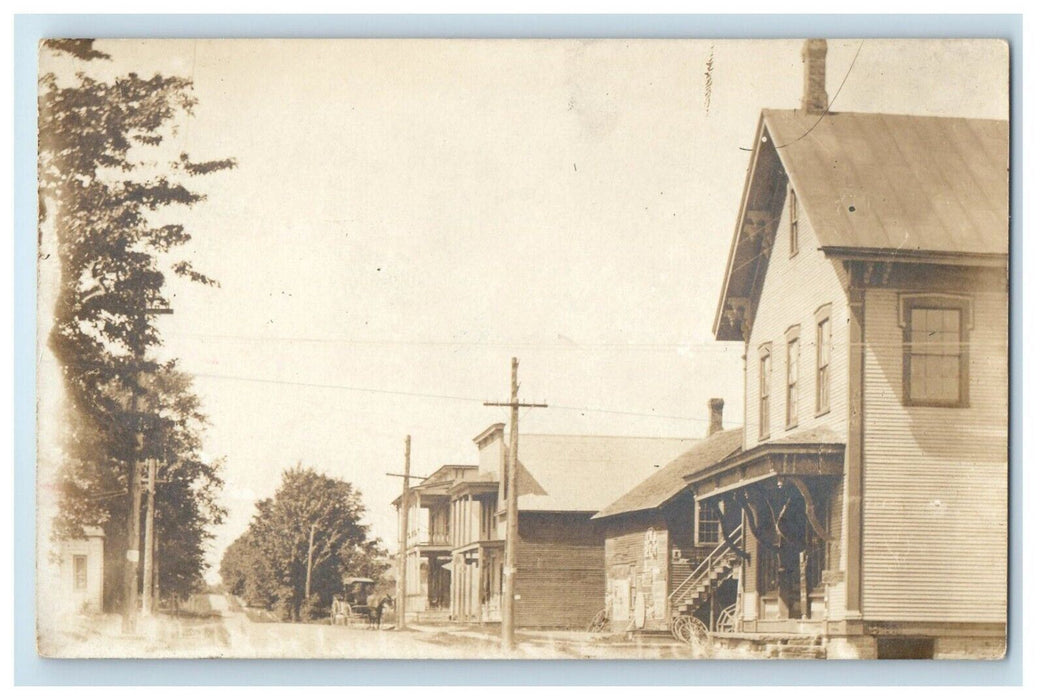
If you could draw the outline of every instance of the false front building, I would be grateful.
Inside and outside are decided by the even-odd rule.
[[[801,111],[765,110],[759,121],[714,330],[718,340],[744,342],[746,410],[742,452],[688,478],[698,501],[729,505],[744,512],[737,629],[738,634],[821,633],[828,657],[1002,656],[1005,646],[1007,554],[1008,122],[977,119],[827,112],[823,81],[826,42],[806,43],[806,100]]]

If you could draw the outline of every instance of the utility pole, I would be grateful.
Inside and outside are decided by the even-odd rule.
[[[401,630],[406,628],[406,584],[408,524],[409,490],[410,479],[416,479],[425,480],[427,476],[411,476],[410,472],[411,450],[411,438],[408,434],[405,439],[405,466],[404,473],[386,473],[387,476],[399,477],[403,478],[403,487],[399,507],[399,551],[397,567],[396,611],[397,628]]]
[[[150,617],[154,612],[153,586],[154,558],[155,552],[154,542],[155,538],[154,521],[155,493],[157,470],[157,461],[154,457],[146,460],[147,471],[145,533],[142,593],[142,612],[144,617]]]
[[[135,444],[130,460],[128,486],[130,504],[126,521],[127,537],[124,574],[124,604],[122,623],[122,631],[126,634],[134,634],[137,628],[138,600],[138,566],[140,559],[141,515],[141,467],[139,458],[144,446],[144,436],[141,417],[139,413],[139,395],[141,391],[141,373],[144,362],[144,347],[140,343],[134,348],[135,376],[131,394],[130,407],[130,414],[135,422]],[[158,314],[172,314],[174,310],[167,308],[146,308],[140,309],[143,316]]]
[[[548,404],[520,403],[518,397],[518,359],[514,356],[511,361],[511,398],[509,403],[495,402],[484,402],[485,406],[509,406],[511,410],[510,415],[510,434],[507,479],[506,530],[504,567],[501,612],[502,621],[501,636],[502,649],[511,650],[515,648],[515,578],[517,566],[518,513],[517,473],[518,451],[518,411],[519,407],[546,408]]]
[[[398,581],[396,607],[397,628],[403,631],[406,627],[406,603],[407,599],[406,588],[407,564],[408,511],[409,505],[411,436],[407,435],[405,439],[405,457],[403,479],[403,487],[400,505],[399,524],[399,544]]]
[[[313,522],[310,528],[309,540],[308,547],[307,566],[305,588],[305,605],[307,606],[310,598],[313,561],[314,540],[317,523]]]

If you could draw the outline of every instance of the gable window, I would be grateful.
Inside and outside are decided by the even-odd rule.
[[[902,319],[904,323],[904,398],[907,405],[960,407],[968,405],[968,362],[967,335],[971,320],[970,300],[960,297],[910,295],[902,298]]]
[[[76,590],[86,590],[87,586],[87,556],[83,555],[74,555],[73,558],[74,585]]]
[[[698,513],[697,544],[717,544],[720,538],[719,529],[719,521],[712,502],[702,501],[698,503]]]
[[[799,250],[798,241],[798,204],[796,194],[793,188],[790,188],[788,197],[789,207],[789,230],[790,256],[792,257],[798,254]]]
[[[799,363],[799,327],[795,326],[787,331],[787,350],[786,354],[787,370],[786,409],[786,428],[794,428],[798,423],[798,385]]]
[[[771,369],[771,344],[766,343],[760,347],[759,355],[759,438],[763,439],[769,437],[770,433],[770,391]]]
[[[816,414],[819,415],[830,411],[830,365],[832,336],[830,310],[830,305],[825,305],[816,312]]]

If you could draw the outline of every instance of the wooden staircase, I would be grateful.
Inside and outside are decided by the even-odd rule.
[[[724,579],[728,578],[741,559],[723,540],[689,575],[683,582],[676,587],[669,597],[671,608],[683,615],[691,615],[709,600],[710,595]],[[742,525],[730,533],[730,539],[734,541],[741,535]]]

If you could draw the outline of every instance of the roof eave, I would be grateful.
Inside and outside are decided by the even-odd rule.
[[[755,132],[755,137],[747,170],[741,202],[734,228],[734,233],[725,275],[720,293],[712,332],[716,340],[734,340],[733,338],[722,336],[722,321],[729,285],[731,281],[735,258],[743,223],[751,186],[762,142],[761,136],[765,128],[764,109],[759,115],[758,123]]]
[[[593,520],[605,520],[621,516],[647,512],[656,510],[663,506],[663,503],[655,506],[649,506],[638,508],[631,508],[618,511],[608,512],[601,512],[597,513],[590,518]]]
[[[690,486],[713,477],[721,473],[729,471],[741,465],[755,460],[770,454],[780,454],[793,455],[806,454],[819,455],[834,454],[843,455],[846,447],[845,443],[839,442],[828,442],[789,443],[770,442],[760,444],[748,450],[735,453],[729,457],[719,462],[713,467],[688,474],[683,478]]]
[[[899,262],[946,265],[986,267],[1004,267],[1008,265],[1009,256],[1005,253],[977,253],[958,251],[935,251],[931,250],[866,248],[831,246],[825,246],[820,248],[826,257],[847,260],[856,260],[876,262]]]

